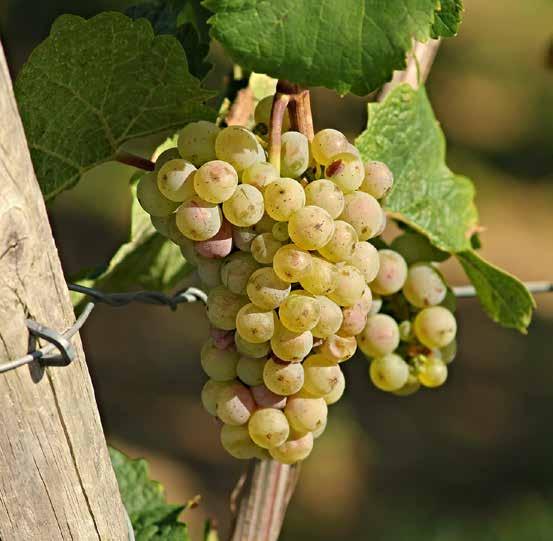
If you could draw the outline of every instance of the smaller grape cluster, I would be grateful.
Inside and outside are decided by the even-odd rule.
[[[397,251],[376,248],[369,240],[378,238],[386,226],[386,216],[379,201],[390,191],[394,179],[387,165],[377,161],[363,162],[356,148],[338,130],[321,129],[310,142],[304,134],[291,130],[288,115],[284,115],[279,169],[267,161],[265,140],[273,96],[262,99],[255,111],[256,130],[239,126],[219,127],[207,121],[194,122],[181,129],[176,147],[165,151],[157,158],[154,172],[144,175],[137,185],[137,199],[151,216],[153,226],[180,247],[185,259],[196,266],[199,277],[208,291],[207,314],[212,330],[201,351],[201,366],[209,378],[200,394],[206,410],[221,421],[221,444],[232,456],[242,459],[271,457],[289,465],[309,456],[315,439],[325,430],[328,406],[340,400],[346,386],[340,364],[353,356],[359,346],[372,360],[369,374],[378,388],[408,395],[420,382],[431,387],[444,380],[443,359],[456,331],[449,312],[438,305],[447,289],[432,264],[409,267]],[[404,319],[397,307],[400,296],[411,308]]]
[[[405,244],[401,235],[392,243],[399,248],[395,250],[386,248],[379,250],[380,266],[377,278],[370,284],[374,295],[371,313],[363,330],[357,337],[358,346],[364,354],[372,360],[369,371],[371,380],[377,388],[402,396],[414,395],[422,386],[430,388],[440,387],[446,381],[448,374],[447,365],[455,358],[457,325],[453,312],[455,303],[453,295],[448,288],[436,262],[417,261],[409,266],[401,253],[403,247],[412,256],[413,247]],[[404,235],[406,240],[410,240],[411,235]]]

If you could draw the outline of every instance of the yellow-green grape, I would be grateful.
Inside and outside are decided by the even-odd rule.
[[[329,298],[341,306],[352,306],[362,298],[366,285],[362,274],[354,267],[350,265],[340,264],[338,267],[338,275],[335,289],[329,294]]]
[[[285,177],[300,177],[306,170],[309,164],[309,143],[307,137],[301,133],[296,131],[289,131],[281,135],[281,175]]]
[[[201,282],[206,288],[211,289],[220,285],[221,285],[221,268],[223,261],[222,259],[214,259],[197,256],[196,269]]]
[[[326,338],[321,346],[317,347],[317,353],[335,362],[344,362],[350,359],[355,353],[357,349],[357,343],[355,337],[342,336],[335,334]]]
[[[262,343],[270,340],[274,333],[275,329],[275,321],[276,315],[273,310],[264,310],[251,303],[242,307],[239,311],[236,317],[236,326],[237,330],[243,339],[252,343]]]
[[[254,112],[254,118],[257,132],[261,127],[261,132],[260,134],[265,136],[269,133],[271,113],[273,100],[273,95],[268,95],[260,100],[257,105]],[[282,132],[287,132],[290,128],[290,120],[288,110],[286,109],[283,116],[282,125]]]
[[[304,393],[300,392],[295,395],[289,397],[284,410],[286,416],[292,429],[300,433],[311,432],[316,431],[326,424],[328,411],[328,406],[323,398],[315,398],[307,395]]]
[[[337,383],[329,393],[323,396],[324,399],[327,405],[332,405],[339,401],[343,394],[345,390],[346,383],[344,375],[342,371],[340,370]]]
[[[150,220],[154,229],[163,236],[168,238],[171,233],[171,223],[175,218],[173,214],[165,216],[155,216],[151,215]],[[182,236],[180,233],[179,231],[179,235]]]
[[[253,413],[248,423],[248,430],[251,438],[260,447],[267,449],[281,445],[288,439],[290,428],[287,418],[280,409],[271,408],[260,409]]]
[[[292,241],[298,246],[306,250],[316,250],[323,247],[329,242],[334,232],[334,222],[331,216],[322,208],[315,206],[307,206],[298,210],[291,215],[288,224],[288,232]]]
[[[376,277],[378,273],[380,265],[380,260],[378,250],[371,244],[367,242],[359,242],[355,244],[353,253],[348,262],[355,267],[362,273],[365,280],[368,283],[372,282]]]
[[[251,302],[263,309],[269,310],[278,308],[291,291],[291,287],[289,283],[282,280],[278,277],[272,268],[262,268],[256,271],[250,276],[246,289],[247,294]]]
[[[206,121],[191,122],[183,128],[179,133],[177,145],[180,155],[185,159],[191,162],[197,167],[208,161],[215,159],[215,141],[221,129],[213,123]]]
[[[251,226],[258,222],[262,217],[264,212],[264,207],[263,196],[259,190],[253,186],[246,184],[241,184],[236,189],[231,197],[223,202],[222,208],[225,216],[229,222],[236,226],[243,227]]]
[[[193,179],[197,168],[191,163],[181,159],[174,159],[165,163],[157,173],[157,185],[160,192],[167,198],[175,202],[181,202],[195,195]]]
[[[240,309],[248,302],[248,298],[233,293],[225,287],[221,285],[216,287],[209,292],[207,302],[207,316],[211,324],[215,327],[224,330],[234,330],[236,327],[236,317]]]
[[[220,131],[215,140],[215,151],[217,159],[225,161],[229,163],[240,173],[245,169],[258,162],[266,161],[264,153],[253,133],[245,128],[240,126],[229,126]]]
[[[196,266],[200,265],[199,264],[199,260],[200,256],[196,253],[195,248],[196,243],[185,237],[179,232],[180,236],[178,243],[182,256],[184,260]]]
[[[265,209],[271,218],[278,221],[288,221],[291,215],[305,205],[305,193],[301,184],[296,180],[289,178],[280,178],[268,184],[265,188],[263,195],[265,203]]]
[[[335,265],[320,257],[313,256],[310,272],[303,277],[300,281],[301,286],[306,290],[315,295],[326,295],[330,293],[335,289],[338,276],[338,271]]]
[[[327,426],[327,420],[324,420],[326,421],[310,434],[314,435],[313,436],[314,440],[319,438],[324,432]]]
[[[283,409],[286,404],[287,398],[271,391],[266,385],[262,384],[251,388],[252,394],[257,405],[262,408],[270,408]]]
[[[363,309],[366,313],[368,316],[370,314],[373,303],[373,298],[371,290],[369,286],[367,286],[364,290],[361,298],[359,302],[359,303],[363,308]]]
[[[301,363],[297,363],[277,361],[273,359],[269,359],[264,365],[263,374],[263,382],[267,388],[278,395],[287,396],[297,393],[301,389],[304,384],[304,369]]]
[[[257,234],[271,233],[274,226],[277,222],[266,213],[265,212],[260,221],[256,223],[253,227]]]
[[[260,449],[253,441],[250,436],[249,431],[247,426],[240,426],[224,425],[221,427],[220,438],[222,447],[233,457],[239,459],[246,460],[260,457]]]
[[[275,239],[281,242],[287,242],[289,239],[288,226],[288,222],[276,222],[273,226],[271,232]]]
[[[229,425],[238,426],[246,424],[255,408],[255,404],[249,388],[236,381],[228,384],[220,390],[217,396],[216,409],[217,415],[222,422]]]
[[[232,383],[226,382],[220,382],[209,379],[204,385],[201,392],[201,401],[204,408],[211,416],[216,416],[216,408],[217,400],[220,390]]]
[[[380,263],[378,273],[375,279],[371,282],[370,286],[373,292],[382,295],[390,295],[401,290],[405,283],[407,277],[408,269],[407,265],[403,257],[397,252],[387,249],[383,249],[378,251]]]
[[[157,185],[156,174],[152,172],[142,176],[137,185],[137,189],[136,193],[138,201],[142,208],[149,214],[156,217],[164,217],[173,213],[178,206],[178,203],[167,198],[161,193]]]
[[[285,443],[277,447],[272,447],[269,451],[272,458],[283,464],[294,464],[307,458],[311,452],[313,447],[313,435],[310,431],[304,434],[295,434],[288,439]]]
[[[364,164],[365,175],[360,190],[370,194],[377,199],[381,199],[387,195],[393,186],[393,175],[389,168],[384,163],[376,161],[369,161]]]
[[[399,389],[392,393],[398,396],[403,396],[403,397],[412,395],[420,389],[421,385],[418,379],[416,374],[410,370],[408,378],[405,384]]]
[[[271,340],[271,348],[275,355],[282,360],[290,362],[301,362],[309,353],[313,346],[313,336],[311,332],[307,331],[300,333],[296,333],[287,329],[279,322],[275,327],[275,332]]]
[[[211,338],[202,347],[200,358],[202,367],[204,371],[212,380],[219,381],[230,381],[235,379],[237,374],[236,368],[239,358],[238,352],[228,349],[218,349],[214,344]]]
[[[311,331],[313,335],[318,338],[326,338],[338,332],[343,322],[343,316],[341,308],[336,303],[325,296],[319,295],[316,298],[320,308],[320,316],[316,326]]]
[[[233,226],[232,236],[234,245],[240,250],[244,252],[251,252],[251,244],[253,240],[258,234],[253,227],[244,228]]]
[[[212,160],[201,166],[194,175],[194,188],[197,194],[203,199],[212,203],[221,203],[231,197],[234,193],[238,185],[238,175],[232,166],[226,162],[219,160]]]
[[[343,315],[343,322],[337,333],[342,336],[357,336],[362,332],[366,325],[368,312],[364,307],[362,302],[359,301],[352,306],[344,308],[342,311]]]
[[[277,275],[283,280],[290,283],[297,282],[303,279],[310,273],[312,264],[312,257],[309,252],[300,248],[293,244],[287,244],[278,249],[273,258],[273,267]]]
[[[177,147],[173,147],[168,149],[167,149],[160,153],[155,159],[155,167],[154,171],[156,172],[160,170],[163,165],[169,161],[175,159],[181,159],[182,157],[179,152]]]
[[[447,288],[442,278],[436,269],[431,264],[420,263],[411,266],[408,271],[407,277],[403,287],[403,294],[408,301],[414,306],[420,308],[437,305],[441,303],[445,298],[447,293]]]
[[[457,353],[457,343],[455,339],[447,345],[439,349],[441,355],[442,361],[446,364],[451,363],[454,359]]]
[[[258,262],[262,264],[271,264],[276,253],[283,244],[274,238],[272,233],[263,233],[256,236],[252,242],[250,247],[253,258]]]
[[[320,207],[327,211],[333,219],[337,219],[344,210],[345,202],[345,196],[338,186],[333,182],[327,179],[321,179],[308,183],[305,188],[306,204]]]
[[[253,272],[257,270],[260,266],[249,253],[241,252],[236,252],[227,257],[222,262],[220,273],[222,283],[232,292],[241,295],[245,295],[248,281]]]
[[[360,158],[354,153],[348,150],[332,157],[332,162],[325,168],[325,176],[332,181],[346,194],[353,192],[361,186],[365,174],[363,164]]]
[[[433,388],[441,386],[446,381],[448,374],[448,369],[446,364],[439,358],[431,355],[424,361],[419,369],[418,378],[421,384],[426,387]]]
[[[196,195],[184,201],[178,209],[176,213],[176,223],[177,227],[184,236],[192,240],[199,241],[206,240],[216,235],[219,231],[223,222],[222,214],[219,206],[215,204],[205,201]]]
[[[249,342],[242,338],[237,330],[234,336],[237,351],[243,355],[257,359],[265,357],[269,354],[270,350],[270,342],[254,343]]]
[[[342,133],[337,130],[331,129],[324,129],[316,133],[311,143],[311,149],[313,156],[317,162],[325,166],[330,164],[333,160],[334,156],[347,150],[349,143],[347,139]]]
[[[263,382],[263,372],[265,364],[265,359],[254,358],[245,356],[241,356],[238,360],[236,367],[236,374],[241,381],[250,387],[262,384]]]
[[[379,357],[386,354],[391,353],[398,347],[400,339],[400,335],[398,326],[395,320],[390,316],[386,314],[377,314],[369,317],[365,327],[357,337],[357,341],[360,349],[369,357]]]
[[[335,362],[320,354],[309,355],[303,363],[303,367],[305,376],[304,387],[306,391],[317,397],[323,397],[331,392],[338,383],[340,377],[341,371],[340,367]]]
[[[372,301],[368,315],[370,316],[379,313],[382,307],[383,301],[381,297],[379,295],[373,294],[372,299]]]
[[[398,325],[400,340],[406,342],[411,342],[414,338],[413,323],[409,320],[404,320]]]
[[[371,380],[376,387],[384,391],[396,391],[402,388],[408,380],[409,374],[409,366],[399,355],[392,353],[376,358],[371,362],[369,371]]]
[[[267,162],[258,162],[245,169],[242,174],[242,183],[248,184],[252,185],[262,192],[267,184],[279,178],[279,174],[276,168],[271,164]]]
[[[365,241],[376,236],[379,232],[382,224],[384,213],[379,203],[373,196],[361,191],[355,191],[345,196],[345,204],[343,212],[340,216],[340,220],[347,222],[354,228],[358,235],[359,241]]]
[[[328,243],[317,251],[328,260],[334,262],[338,262],[349,261],[353,255],[356,244],[358,241],[358,236],[354,228],[346,222],[340,220],[336,220],[334,233]]]
[[[306,292],[302,290],[295,290],[280,304],[279,311],[279,317],[280,321],[288,330],[299,333],[313,329],[318,323],[320,316],[320,305],[317,299],[311,296]]]
[[[414,322],[414,331],[417,338],[421,343],[431,349],[438,348],[443,348],[452,342],[456,336],[457,326],[455,318],[451,312],[445,308],[440,306],[434,306],[421,310],[417,315]]]

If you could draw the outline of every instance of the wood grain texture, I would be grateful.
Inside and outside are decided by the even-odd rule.
[[[128,540],[128,534],[124,510],[111,464],[80,339],[77,335],[73,340],[78,356],[68,368],[48,368],[39,380],[37,366],[23,367],[0,376],[0,537],[1,541]],[[34,174],[3,51],[0,43],[0,363],[27,354],[29,339],[24,320],[29,317],[62,332],[72,324],[74,316],[42,196]]]

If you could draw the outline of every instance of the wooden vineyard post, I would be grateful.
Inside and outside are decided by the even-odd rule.
[[[0,375],[0,540],[5,541],[35,541],[84,540],[121,541],[129,539],[125,513],[110,460],[80,339],[77,335],[72,341],[77,354],[70,366],[46,368],[41,377],[37,376],[37,365],[24,366]],[[74,322],[74,315],[43,200],[33,169],[4,54],[0,43],[0,363],[21,357],[28,352],[30,338],[24,320],[30,318],[62,333]]]

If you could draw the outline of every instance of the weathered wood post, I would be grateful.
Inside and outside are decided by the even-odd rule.
[[[80,339],[77,335],[73,340],[77,355],[70,366],[48,368],[41,379],[33,378],[28,366],[0,375],[0,540],[6,541],[109,540],[128,540],[126,517],[111,464]],[[40,189],[35,177],[4,54],[0,43],[0,363],[20,357],[28,352],[29,336],[24,320],[29,317],[60,332],[71,326],[74,315]]]

